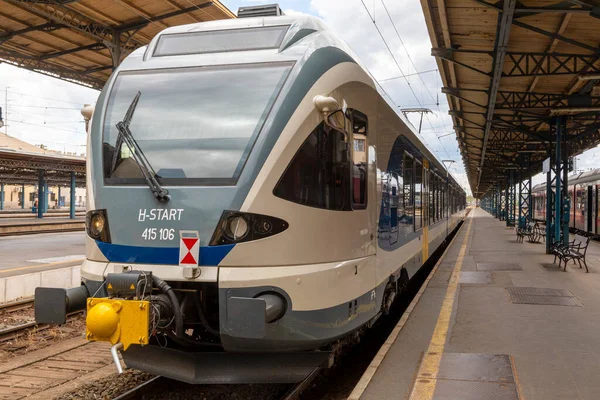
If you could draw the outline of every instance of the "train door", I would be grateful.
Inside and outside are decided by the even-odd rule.
[[[574,219],[572,227],[578,230],[585,230],[585,199],[584,194],[587,187],[583,185],[579,184],[574,186],[573,191],[574,200],[571,206],[574,208],[573,216],[574,214]]]
[[[575,185],[569,185],[568,188],[568,196],[570,200],[570,205],[571,209],[570,210],[569,227],[571,228],[575,228],[576,212],[576,201],[575,194],[576,190],[575,189]]]
[[[593,186],[585,186],[585,191],[584,189],[585,197],[584,195],[585,201],[585,208],[584,212],[585,220],[585,225],[584,227],[587,232],[594,232],[593,225],[593,204],[594,206],[593,197]]]
[[[389,200],[390,217],[388,220],[389,225],[388,229],[389,235],[389,244],[395,244],[398,240],[399,236],[398,217],[398,209],[400,196],[399,193],[400,190],[398,173],[393,172],[388,175],[388,184],[387,184]]]

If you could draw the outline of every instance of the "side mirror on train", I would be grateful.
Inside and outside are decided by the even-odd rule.
[[[313,102],[315,106],[318,110],[326,115],[335,111],[339,110],[340,108],[339,104],[335,98],[321,95],[314,96]]]

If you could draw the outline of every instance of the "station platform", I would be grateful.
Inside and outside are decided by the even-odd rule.
[[[600,244],[591,241],[586,258],[590,273],[569,262],[566,272],[552,264],[554,257],[545,253],[545,243],[517,243],[515,229],[510,228],[479,208],[472,211],[419,293],[348,399],[379,400],[393,399],[434,400],[511,400],[600,399],[600,261]]]
[[[36,286],[69,288],[80,285],[80,266],[85,257],[85,232],[68,232],[17,236],[8,236],[0,237],[0,303],[14,300],[25,297],[33,296]]]

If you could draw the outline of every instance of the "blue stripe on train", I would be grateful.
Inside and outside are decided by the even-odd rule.
[[[114,244],[96,241],[100,250],[110,262],[153,264],[158,264],[179,265],[179,248],[165,248],[153,247],[131,246]],[[199,265],[206,266],[217,266],[231,250],[236,245],[230,244],[231,245],[209,246],[200,246],[200,256]]]

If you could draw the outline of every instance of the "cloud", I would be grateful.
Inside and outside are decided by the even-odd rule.
[[[1,129],[11,136],[35,145],[44,144],[50,149],[80,154],[85,152],[85,144],[86,138],[83,120],[80,111],[84,104],[94,104],[99,92],[94,90],[5,64],[0,64],[0,104],[3,109],[4,118],[8,121],[8,126]],[[9,105],[5,104],[7,98]]]

